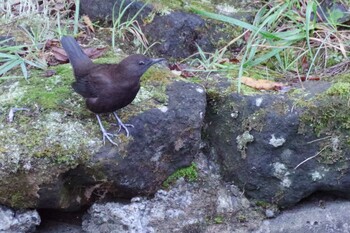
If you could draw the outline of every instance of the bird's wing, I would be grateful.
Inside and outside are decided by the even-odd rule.
[[[91,72],[91,73],[82,78],[77,79],[72,85],[73,89],[79,94],[83,96],[85,98],[96,98],[105,93],[106,91],[105,92],[106,87],[110,87],[111,83],[111,80],[105,75],[109,75],[102,72]]]

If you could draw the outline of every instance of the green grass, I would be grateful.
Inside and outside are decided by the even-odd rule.
[[[249,70],[253,67],[262,66],[285,75],[293,73],[302,74],[306,75],[306,78],[328,67],[329,56],[337,57],[341,56],[343,57],[337,60],[347,59],[349,48],[349,43],[345,40],[349,39],[346,33],[338,30],[339,23],[336,22],[342,15],[338,12],[330,13],[330,16],[323,22],[316,22],[316,18],[318,2],[316,1],[310,1],[304,2],[296,0],[278,2],[278,4],[271,2],[267,4],[258,11],[252,24],[234,18],[193,8],[192,11],[205,17],[231,24],[244,29],[249,32],[245,47],[240,55],[240,64],[238,76],[239,81],[243,75],[245,70]],[[238,69],[235,66],[223,64],[220,69],[223,70]],[[201,55],[202,63],[207,64],[209,60]],[[219,55],[214,53],[213,57],[223,57],[222,53]],[[238,91],[242,90],[239,82],[238,87]],[[198,48],[199,54],[204,53]]]
[[[147,2],[129,19],[125,21],[122,21],[122,19],[125,15],[127,11],[135,2],[136,1],[131,1],[130,3],[126,5],[124,0],[120,1],[120,6],[118,10],[118,13],[116,15],[116,5],[118,2],[115,3],[112,10],[112,48],[115,49],[115,42],[117,37],[122,40],[125,41],[128,33],[132,35],[136,42],[137,41],[147,52],[148,48],[148,42],[145,36],[142,31],[140,26],[136,18],[141,12],[147,4]]]

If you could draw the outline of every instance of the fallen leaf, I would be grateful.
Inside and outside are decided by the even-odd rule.
[[[60,47],[51,47],[51,53],[52,55],[47,58],[46,59],[49,65],[54,65],[61,64],[69,62],[68,57],[64,49]],[[84,53],[90,58],[93,59],[95,59],[101,56],[106,52],[106,48],[83,48]]]
[[[97,58],[101,56],[106,52],[106,48],[104,47],[102,48],[83,48],[84,53],[90,58],[93,59]]]
[[[87,28],[93,32],[95,32],[92,22],[88,16],[87,15],[83,15],[82,18],[83,21],[87,27]]]
[[[185,70],[189,67],[188,66],[184,64],[174,63],[175,64],[171,64],[170,63],[169,68],[174,74],[179,75],[185,78],[192,77],[196,76],[191,71]]]
[[[283,86],[286,86],[282,83],[280,83],[268,80],[260,79],[259,80],[248,77],[244,77],[244,75],[241,79],[241,82],[246,85],[259,90],[281,90]]]
[[[54,56],[57,60],[62,62],[66,62],[68,61],[68,57],[66,53],[63,48],[56,47],[52,47],[51,51]]]

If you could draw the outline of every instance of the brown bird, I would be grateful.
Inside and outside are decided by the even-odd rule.
[[[119,64],[94,64],[90,58],[84,53],[75,39],[70,36],[62,36],[61,43],[67,54],[74,71],[75,81],[72,85],[74,90],[85,98],[87,108],[94,113],[95,113],[103,135],[103,142],[107,138],[112,144],[117,145],[111,138],[112,134],[107,132],[102,123],[99,114],[104,113],[113,113],[119,125],[119,132],[122,128],[126,131],[126,135],[130,136],[127,127],[134,127],[129,124],[123,124],[116,112],[116,110],[123,108],[132,102],[136,96],[140,88],[140,78],[147,70],[151,66],[164,60],[164,58],[152,59],[139,54],[131,55],[124,59]]]

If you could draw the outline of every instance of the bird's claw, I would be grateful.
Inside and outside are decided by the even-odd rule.
[[[127,127],[135,128],[134,127],[134,125],[130,124],[119,124],[119,127],[118,132],[119,134],[122,128],[127,132],[128,135],[128,131]]]
[[[118,146],[118,144],[113,141],[110,137],[110,136],[114,136],[114,135],[110,133],[102,132],[103,134],[103,143],[105,144],[106,139],[105,141],[106,137],[108,141],[114,145]]]
[[[103,135],[103,141],[105,145],[106,137],[108,141],[114,145],[118,146],[119,145],[110,138],[115,136],[115,135],[111,133],[108,133],[103,126],[99,116],[97,113],[96,116],[98,120],[98,122],[100,126],[101,131]]]
[[[131,127],[133,128],[135,127],[131,124],[126,124],[122,123],[121,119],[117,116],[116,112],[113,112],[113,114],[115,117],[119,126],[118,133],[120,132],[123,127],[124,131],[125,129],[126,135],[128,138],[130,134],[128,129],[127,128],[127,127]]]

